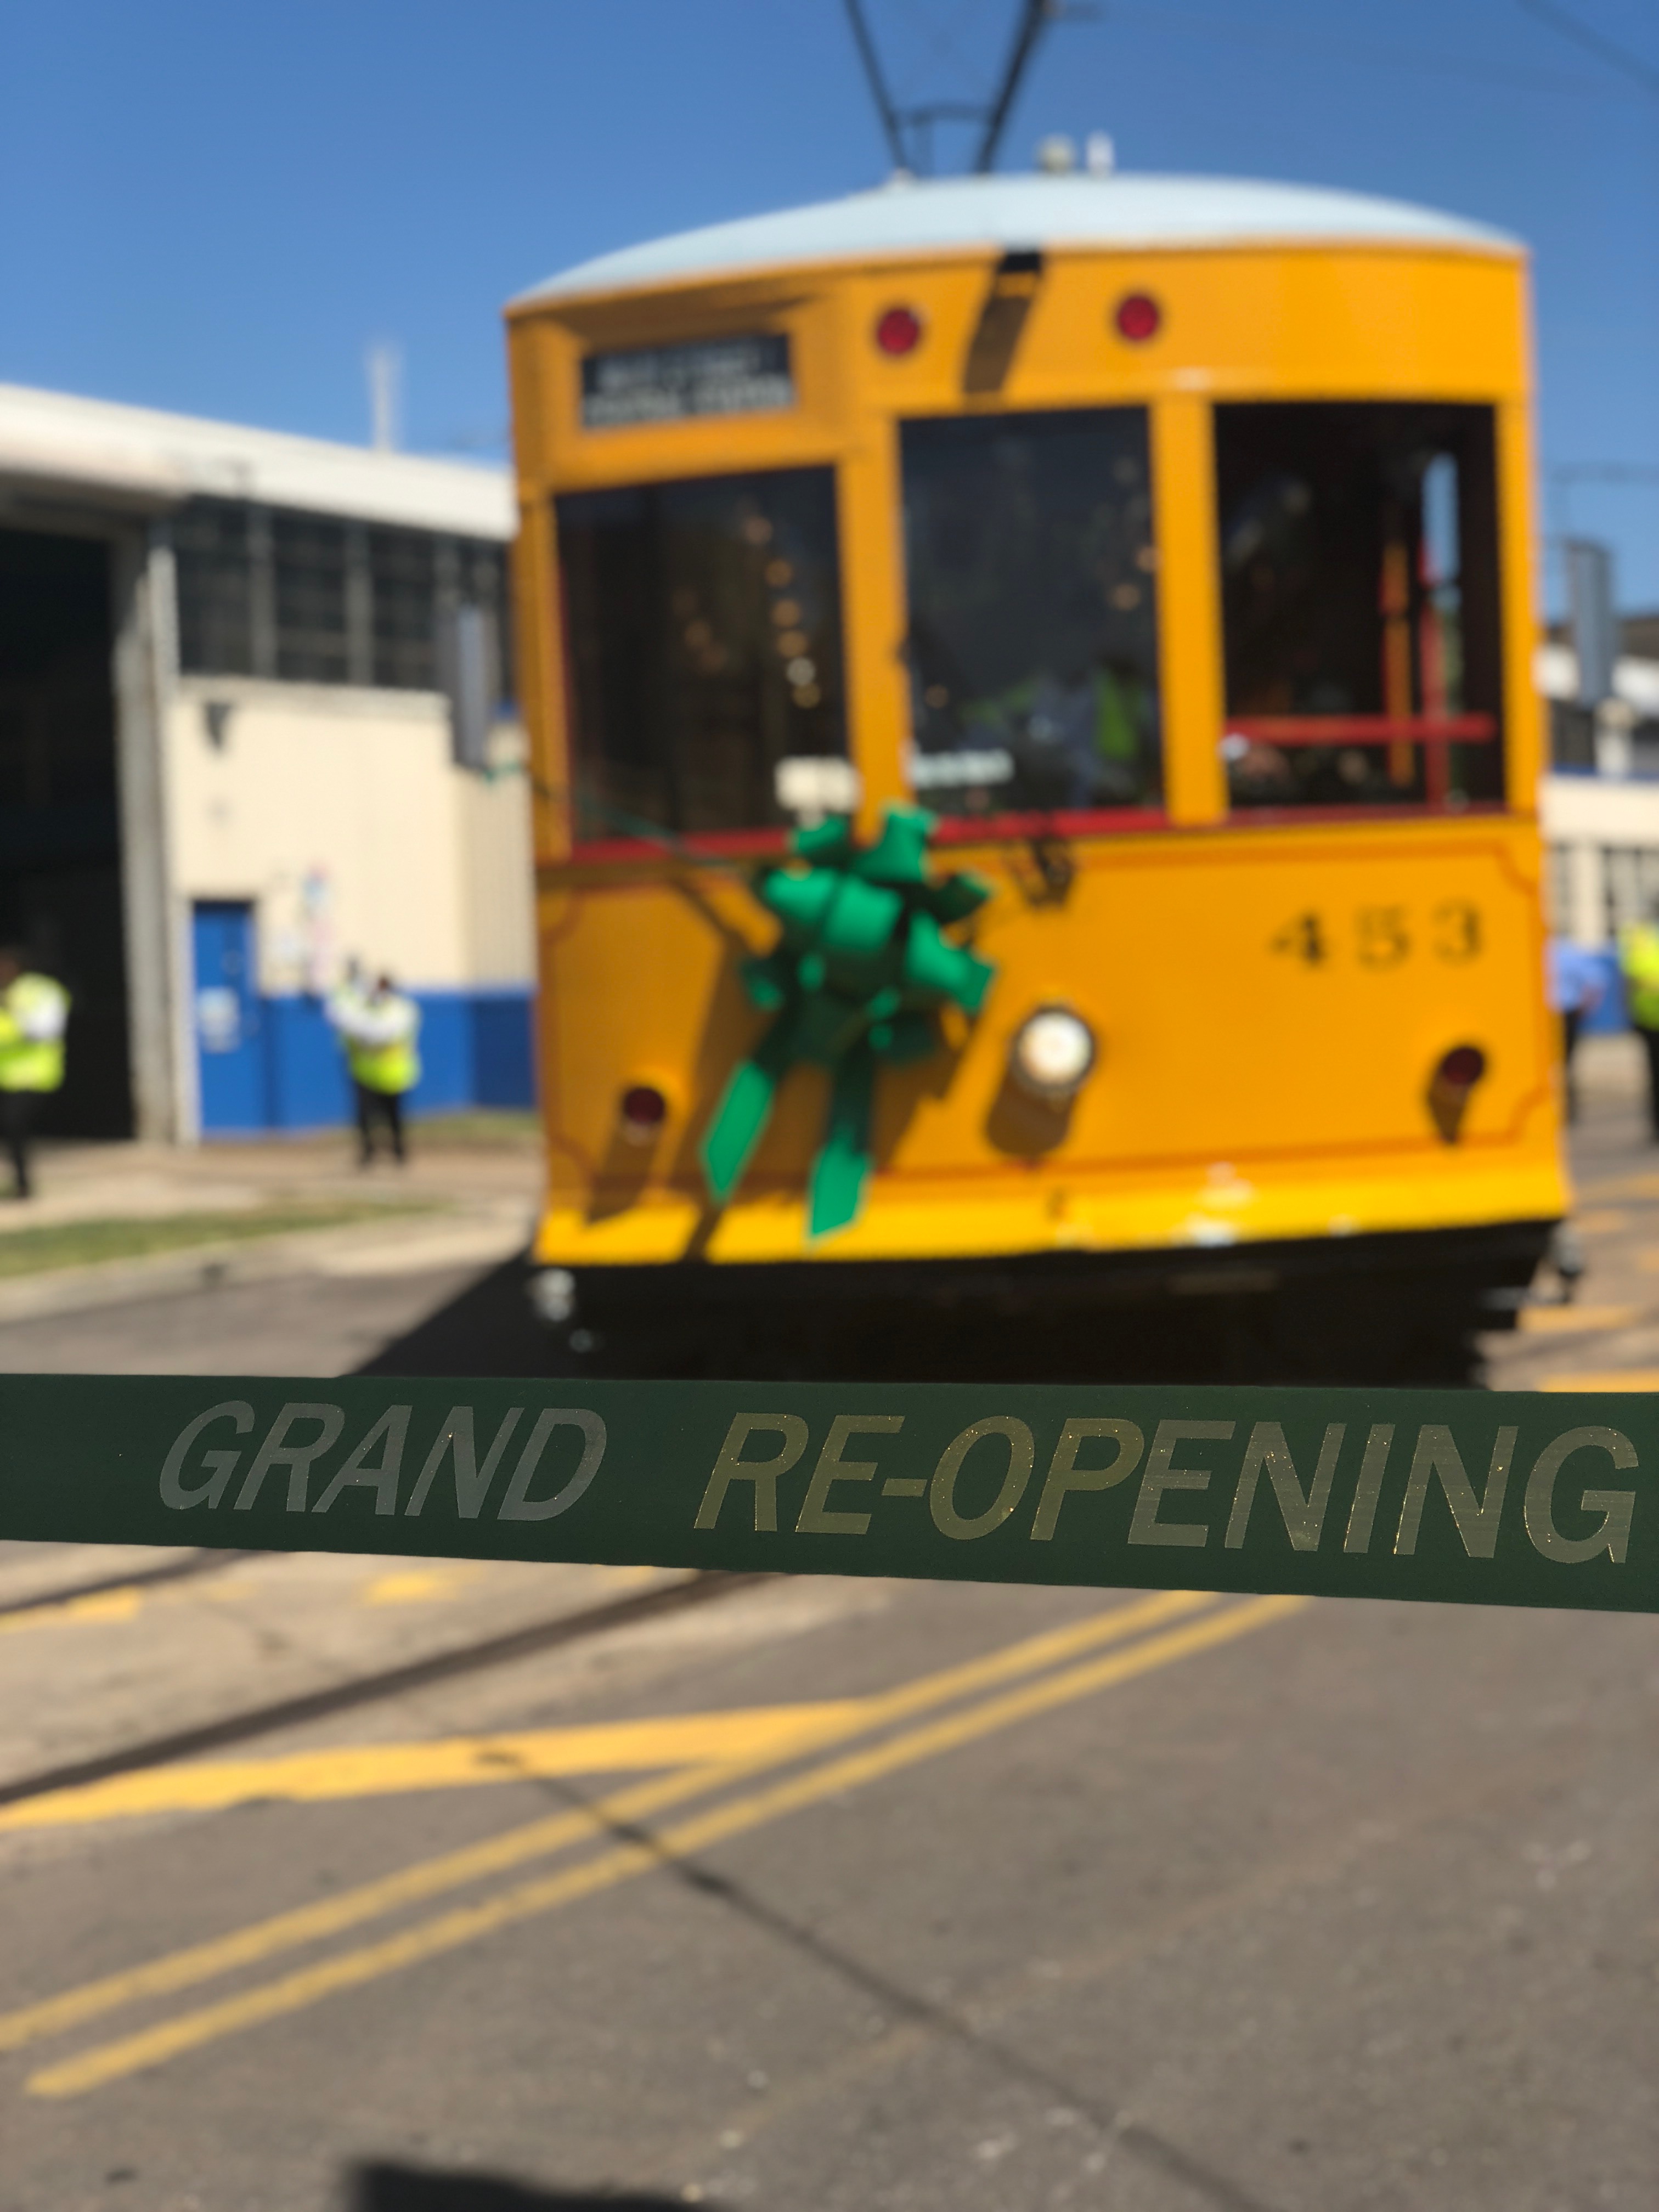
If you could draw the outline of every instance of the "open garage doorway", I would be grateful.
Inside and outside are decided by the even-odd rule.
[[[58,977],[73,994],[65,1083],[41,1118],[46,1133],[101,1138],[129,1137],[133,1128],[116,762],[110,546],[99,539],[0,528],[0,940],[24,946],[30,962]]]

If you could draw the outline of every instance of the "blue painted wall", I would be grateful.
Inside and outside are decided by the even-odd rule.
[[[1617,950],[1611,945],[1601,949],[1596,957],[1604,971],[1605,983],[1601,1000],[1583,1024],[1583,1034],[1606,1034],[1621,1031],[1629,1026],[1625,1008],[1624,994]]]
[[[423,1015],[419,1045],[423,1073],[407,1105],[415,1115],[475,1108],[527,1109],[534,1107],[533,995],[526,989],[505,988],[472,991],[413,991]],[[259,999],[263,1120],[228,1119],[216,1091],[204,1088],[204,1133],[248,1133],[251,1128],[293,1130],[342,1125],[352,1118],[354,1100],[342,1053],[319,999],[295,994]]]

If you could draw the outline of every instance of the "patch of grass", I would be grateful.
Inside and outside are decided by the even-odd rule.
[[[342,1201],[161,1216],[92,1219],[19,1229],[0,1235],[0,1278],[153,1255],[206,1244],[243,1241],[431,1212],[433,1208],[417,1202]]]
[[[428,1144],[438,1148],[509,1147],[540,1146],[543,1132],[539,1116],[533,1111],[498,1109],[435,1115],[416,1119],[410,1125],[411,1145],[417,1148]]]
[[[422,1150],[539,1150],[544,1138],[539,1115],[529,1109],[472,1109],[410,1116],[407,1124],[412,1149],[418,1155]],[[216,1154],[234,1154],[239,1147],[280,1149],[284,1152],[325,1154],[356,1148],[356,1128],[344,1123],[319,1129],[205,1133],[203,1144]]]

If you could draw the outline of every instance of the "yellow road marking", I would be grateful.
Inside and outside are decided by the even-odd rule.
[[[183,1989],[556,1851],[754,1771],[777,1757],[735,1767],[701,1768],[666,1777],[525,1825],[472,1844],[0,2016],[0,2051],[15,2049],[130,2002]],[[890,1723],[1060,1662],[1097,1644],[1117,1642],[1212,1604],[1206,1594],[1167,1592],[1116,1607],[861,1700],[847,1735]]]
[[[594,1570],[606,1586],[622,1588],[642,1586],[659,1578],[664,1571],[647,1564],[605,1565]],[[677,1581],[688,1578],[684,1575],[675,1574],[672,1578]]]
[[[167,1584],[154,1589],[139,1584],[118,1585],[106,1590],[70,1599],[46,1598],[9,1614],[0,1614],[0,1635],[70,1624],[128,1621],[150,1602],[241,1602],[248,1593],[246,1580],[222,1573],[210,1582],[183,1589]],[[356,1591],[356,1602],[374,1607],[439,1601],[481,1576],[484,1570],[477,1565],[390,1572],[369,1579]],[[629,1588],[656,1578],[659,1571],[648,1566],[595,1568],[592,1574],[606,1587]]]
[[[1630,1216],[1626,1211],[1618,1209],[1601,1208],[1572,1216],[1572,1225],[1581,1235],[1592,1236],[1619,1234],[1629,1226]]]
[[[1535,1387],[1543,1391],[1558,1393],[1577,1392],[1648,1392],[1659,1390],[1659,1367],[1622,1370],[1592,1370],[1577,1374],[1560,1374],[1540,1380]]]
[[[0,2016],[0,2053],[21,2047],[127,2003],[175,1991],[349,1929],[362,1923],[593,1838],[608,1826],[638,1820],[732,1778],[732,1770],[698,1768],[678,1772],[549,1817],[248,1926]]]
[[[1633,1176],[1625,1176],[1581,1184],[1579,1188],[1582,1195],[1601,1199],[1638,1199],[1659,1196],[1659,1174],[1645,1172]]]
[[[317,1802],[421,1790],[504,1784],[532,1778],[621,1772],[730,1762],[805,1748],[823,1735],[842,1736],[864,1718],[866,1700],[838,1700],[416,1742],[349,1747],[262,1759],[160,1767],[52,1792],[0,1809],[0,1831],[85,1823],[180,1810],[219,1810],[256,1801]]]
[[[666,1859],[685,1856],[1074,1700],[1252,1632],[1304,1608],[1306,1599],[1282,1595],[1227,1607],[1182,1628],[1147,1637],[1125,1650],[1063,1670],[890,1739],[693,1815],[648,1839],[619,1844],[588,1862],[514,1887],[471,1906],[458,1908],[374,1944],[365,1946],[40,2070],[25,2084],[32,2094],[52,2098],[72,2096],[428,1959],[651,1870]]]
[[[1520,1333],[1529,1334],[1558,1334],[1626,1328],[1640,1318],[1640,1309],[1633,1305],[1566,1305],[1522,1307],[1517,1317]]]
[[[127,1585],[72,1599],[48,1600],[0,1618],[0,1635],[78,1622],[125,1621],[133,1617],[144,1603],[146,1594],[141,1588]]]
[[[379,1607],[429,1602],[447,1598],[465,1582],[477,1578],[477,1569],[471,1574],[448,1569],[422,1568],[386,1572],[369,1579],[357,1591],[357,1601],[366,1606]]]

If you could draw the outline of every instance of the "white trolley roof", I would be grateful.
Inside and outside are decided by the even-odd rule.
[[[1445,246],[1508,255],[1523,251],[1519,241],[1496,229],[1410,204],[1340,191],[1258,181],[1174,176],[1036,173],[921,180],[897,178],[882,187],[835,200],[699,228],[599,257],[562,272],[520,296],[515,307],[805,262],[857,262],[941,252],[1087,246],[1131,248],[1365,242]]]

